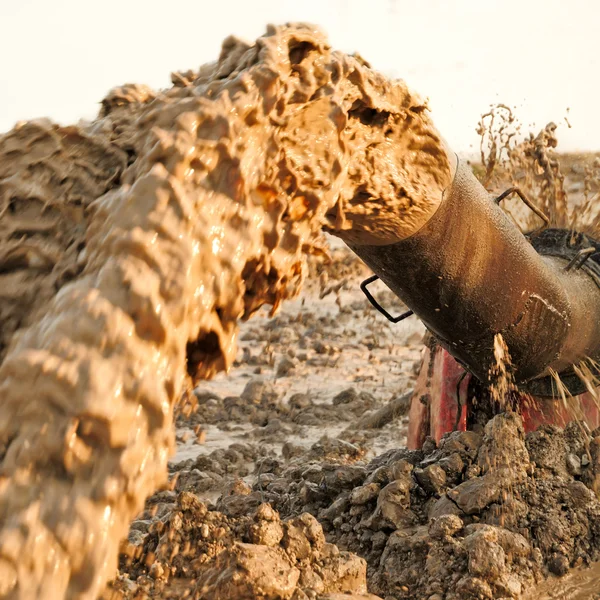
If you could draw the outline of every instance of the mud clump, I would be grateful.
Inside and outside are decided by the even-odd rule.
[[[443,599],[517,598],[545,577],[564,575],[569,568],[588,564],[600,558],[600,503],[594,491],[598,486],[600,467],[596,452],[600,439],[593,434],[591,442],[578,423],[571,423],[563,430],[550,426],[524,436],[520,418],[510,412],[493,417],[482,434],[458,431],[444,436],[438,447],[429,439],[422,451],[392,450],[363,465],[304,464],[290,465],[265,485],[266,476],[256,490],[287,518],[308,512],[322,524],[328,541],[367,559],[369,591],[386,598]]]
[[[309,394],[295,393],[284,403],[270,383],[261,378],[253,378],[247,384],[240,396],[229,396],[222,399],[213,393],[195,390],[196,401],[191,415],[180,418],[180,422],[188,425],[199,424],[216,424],[224,426],[234,423],[249,423],[269,428],[275,433],[285,433],[286,424],[292,427],[305,426],[317,426],[325,422],[332,423],[345,421],[350,417],[358,418],[379,405],[377,399],[367,392],[358,392],[352,387],[337,394],[330,403],[317,403],[312,400]],[[266,431],[259,432],[262,440]],[[276,377],[282,376],[276,372]]]
[[[260,504],[253,514],[233,519],[219,512],[209,510],[192,492],[182,492],[178,496],[172,511],[152,523],[143,541],[128,542],[123,549],[120,576],[104,594],[102,598],[181,598],[183,588],[187,593],[186,597],[207,600],[304,600],[310,598],[327,598],[329,594],[354,594],[359,597],[366,593],[366,561],[326,542],[322,528],[313,516],[306,514],[283,521],[268,504]]]

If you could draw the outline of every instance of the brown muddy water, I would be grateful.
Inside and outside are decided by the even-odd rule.
[[[526,600],[598,600],[600,597],[600,563],[596,563],[588,568],[579,568],[575,569],[560,579],[552,577],[547,581],[532,590],[525,596]]]

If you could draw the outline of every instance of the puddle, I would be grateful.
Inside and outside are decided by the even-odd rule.
[[[523,600],[600,600],[600,561],[587,568],[581,568],[575,569],[561,578],[552,577],[528,593]]]

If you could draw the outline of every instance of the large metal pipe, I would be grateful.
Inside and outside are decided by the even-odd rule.
[[[579,393],[583,388],[571,367],[583,359],[600,357],[600,279],[593,260],[581,268],[567,269],[569,258],[588,246],[600,249],[593,240],[561,230],[550,230],[530,239],[523,234],[475,178],[468,166],[459,162],[453,182],[443,194],[437,210],[424,226],[407,238],[389,245],[348,245],[424,323],[446,349],[480,380],[487,381],[494,358],[493,350],[495,334],[501,333],[509,349],[517,383],[537,395],[552,396],[554,387],[550,372],[555,369],[573,393]]]

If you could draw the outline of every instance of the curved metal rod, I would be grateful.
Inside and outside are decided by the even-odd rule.
[[[377,301],[368,290],[368,285],[379,279],[380,276],[374,275],[364,280],[360,285],[361,289],[373,307],[374,307],[390,321],[393,323],[397,323],[413,315],[412,309],[396,317],[392,317]]]
[[[591,245],[591,247],[580,250],[571,260],[565,268],[565,271],[570,271],[575,266],[577,270],[581,268],[587,260],[589,258],[597,251],[595,247]]]
[[[518,187],[511,187],[506,190],[495,199],[496,204],[500,205],[500,202],[511,194],[516,193],[527,207],[529,207],[544,223],[537,229],[529,233],[529,235],[534,235],[539,233],[548,227],[550,223],[549,217],[542,211],[534,205]]]

